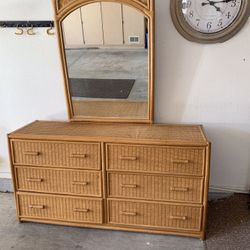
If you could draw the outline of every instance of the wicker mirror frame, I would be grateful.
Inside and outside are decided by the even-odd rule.
[[[154,115],[154,36],[154,26],[155,5],[154,0],[91,0],[53,0],[54,7],[55,11],[55,21],[57,29],[58,39],[64,79],[65,89],[67,100],[68,114],[70,121],[104,122],[137,123],[153,123]],[[65,18],[72,12],[80,7],[97,2],[111,2],[122,3],[135,8],[147,17],[148,21],[149,29],[148,43],[149,47],[148,54],[149,72],[148,95],[148,114],[147,118],[143,119],[124,118],[112,118],[94,117],[76,116],[74,113],[69,86],[68,72],[64,47],[63,33],[62,28],[62,23]]]
[[[203,43],[220,43],[224,42],[228,40],[238,33],[243,27],[247,21],[249,17],[250,11],[250,0],[245,0],[242,2],[242,6],[240,11],[237,17],[232,24],[225,29],[221,31],[214,33],[208,34],[202,33],[193,29],[186,21],[184,17],[181,12],[182,5],[181,0],[171,0],[170,8],[171,12],[171,16],[174,24],[176,28],[181,35],[188,40],[192,42]]]

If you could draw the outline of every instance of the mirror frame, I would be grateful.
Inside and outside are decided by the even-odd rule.
[[[132,123],[153,123],[154,117],[154,69],[155,65],[154,48],[155,31],[154,27],[155,23],[155,5],[154,0],[53,0],[54,7],[55,11],[55,16],[60,52],[61,59],[63,71],[64,82],[67,101],[68,114],[70,121],[74,121],[99,122],[109,122]],[[148,65],[149,69],[148,78],[148,114],[147,118],[143,119],[134,119],[124,118],[116,117],[118,118],[90,117],[80,116],[74,115],[74,112],[70,92],[69,85],[68,72],[65,51],[64,41],[63,36],[62,23],[65,18],[72,12],[79,8],[92,3],[96,3],[97,2],[112,2],[125,4],[138,10],[148,18],[149,30],[148,42],[149,46],[148,59]]]

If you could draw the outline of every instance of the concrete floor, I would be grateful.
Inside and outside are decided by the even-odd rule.
[[[78,228],[40,224],[30,223],[19,223],[16,218],[16,212],[13,198],[13,194],[0,193],[0,250],[7,250],[11,249],[24,250],[80,250],[78,249],[87,250],[192,250],[205,249],[204,243],[198,239],[182,237],[155,235],[114,231]]]
[[[66,55],[69,74],[69,78],[80,78],[103,79],[136,79],[135,83],[127,100],[136,100],[140,101],[143,100],[147,100],[148,96],[148,51],[144,49],[83,49],[75,49],[73,50],[66,50]]]

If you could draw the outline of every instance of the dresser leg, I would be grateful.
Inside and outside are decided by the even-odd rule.
[[[202,233],[200,239],[200,240],[205,241],[206,239],[206,234],[204,233]]]
[[[19,216],[17,216],[18,223],[23,223],[23,222]]]

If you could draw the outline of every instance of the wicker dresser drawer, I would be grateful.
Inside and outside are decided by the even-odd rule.
[[[144,227],[149,227],[163,229],[179,229],[197,231],[201,231],[202,207],[198,207],[185,205],[176,205],[156,203],[146,202],[133,202],[129,201],[109,200],[108,203],[109,219],[109,223],[113,224],[122,225],[130,225]]]
[[[107,150],[108,154],[107,165],[108,170],[130,171],[137,172],[171,173],[172,174],[181,174],[197,176],[204,176],[205,149],[201,148],[176,147],[152,146],[142,146],[132,145],[134,146],[127,145],[107,144]]]
[[[101,172],[69,170],[50,169],[35,167],[17,167],[15,168],[17,179],[17,189],[21,191],[45,192],[49,193],[68,194],[75,194],[80,195],[102,197],[101,188]]]
[[[46,195],[40,195],[19,193],[18,196],[20,217],[23,218],[42,219],[75,222],[92,223],[96,223],[101,224],[103,220],[102,219],[102,200],[94,199],[72,198],[73,197]]]
[[[74,142],[70,143],[58,142],[30,141],[23,141],[15,140],[12,141],[13,149],[13,156],[14,164],[21,165],[30,165],[47,166],[66,167],[70,168],[91,169],[100,169],[101,165],[100,154],[101,156],[100,148],[100,144],[94,143],[80,143]]]
[[[118,198],[125,198],[146,199],[162,201],[172,201],[198,203],[202,203],[203,185],[203,178],[197,177],[189,177],[167,176],[158,175],[140,174],[111,173],[108,173],[108,185],[109,197]]]

